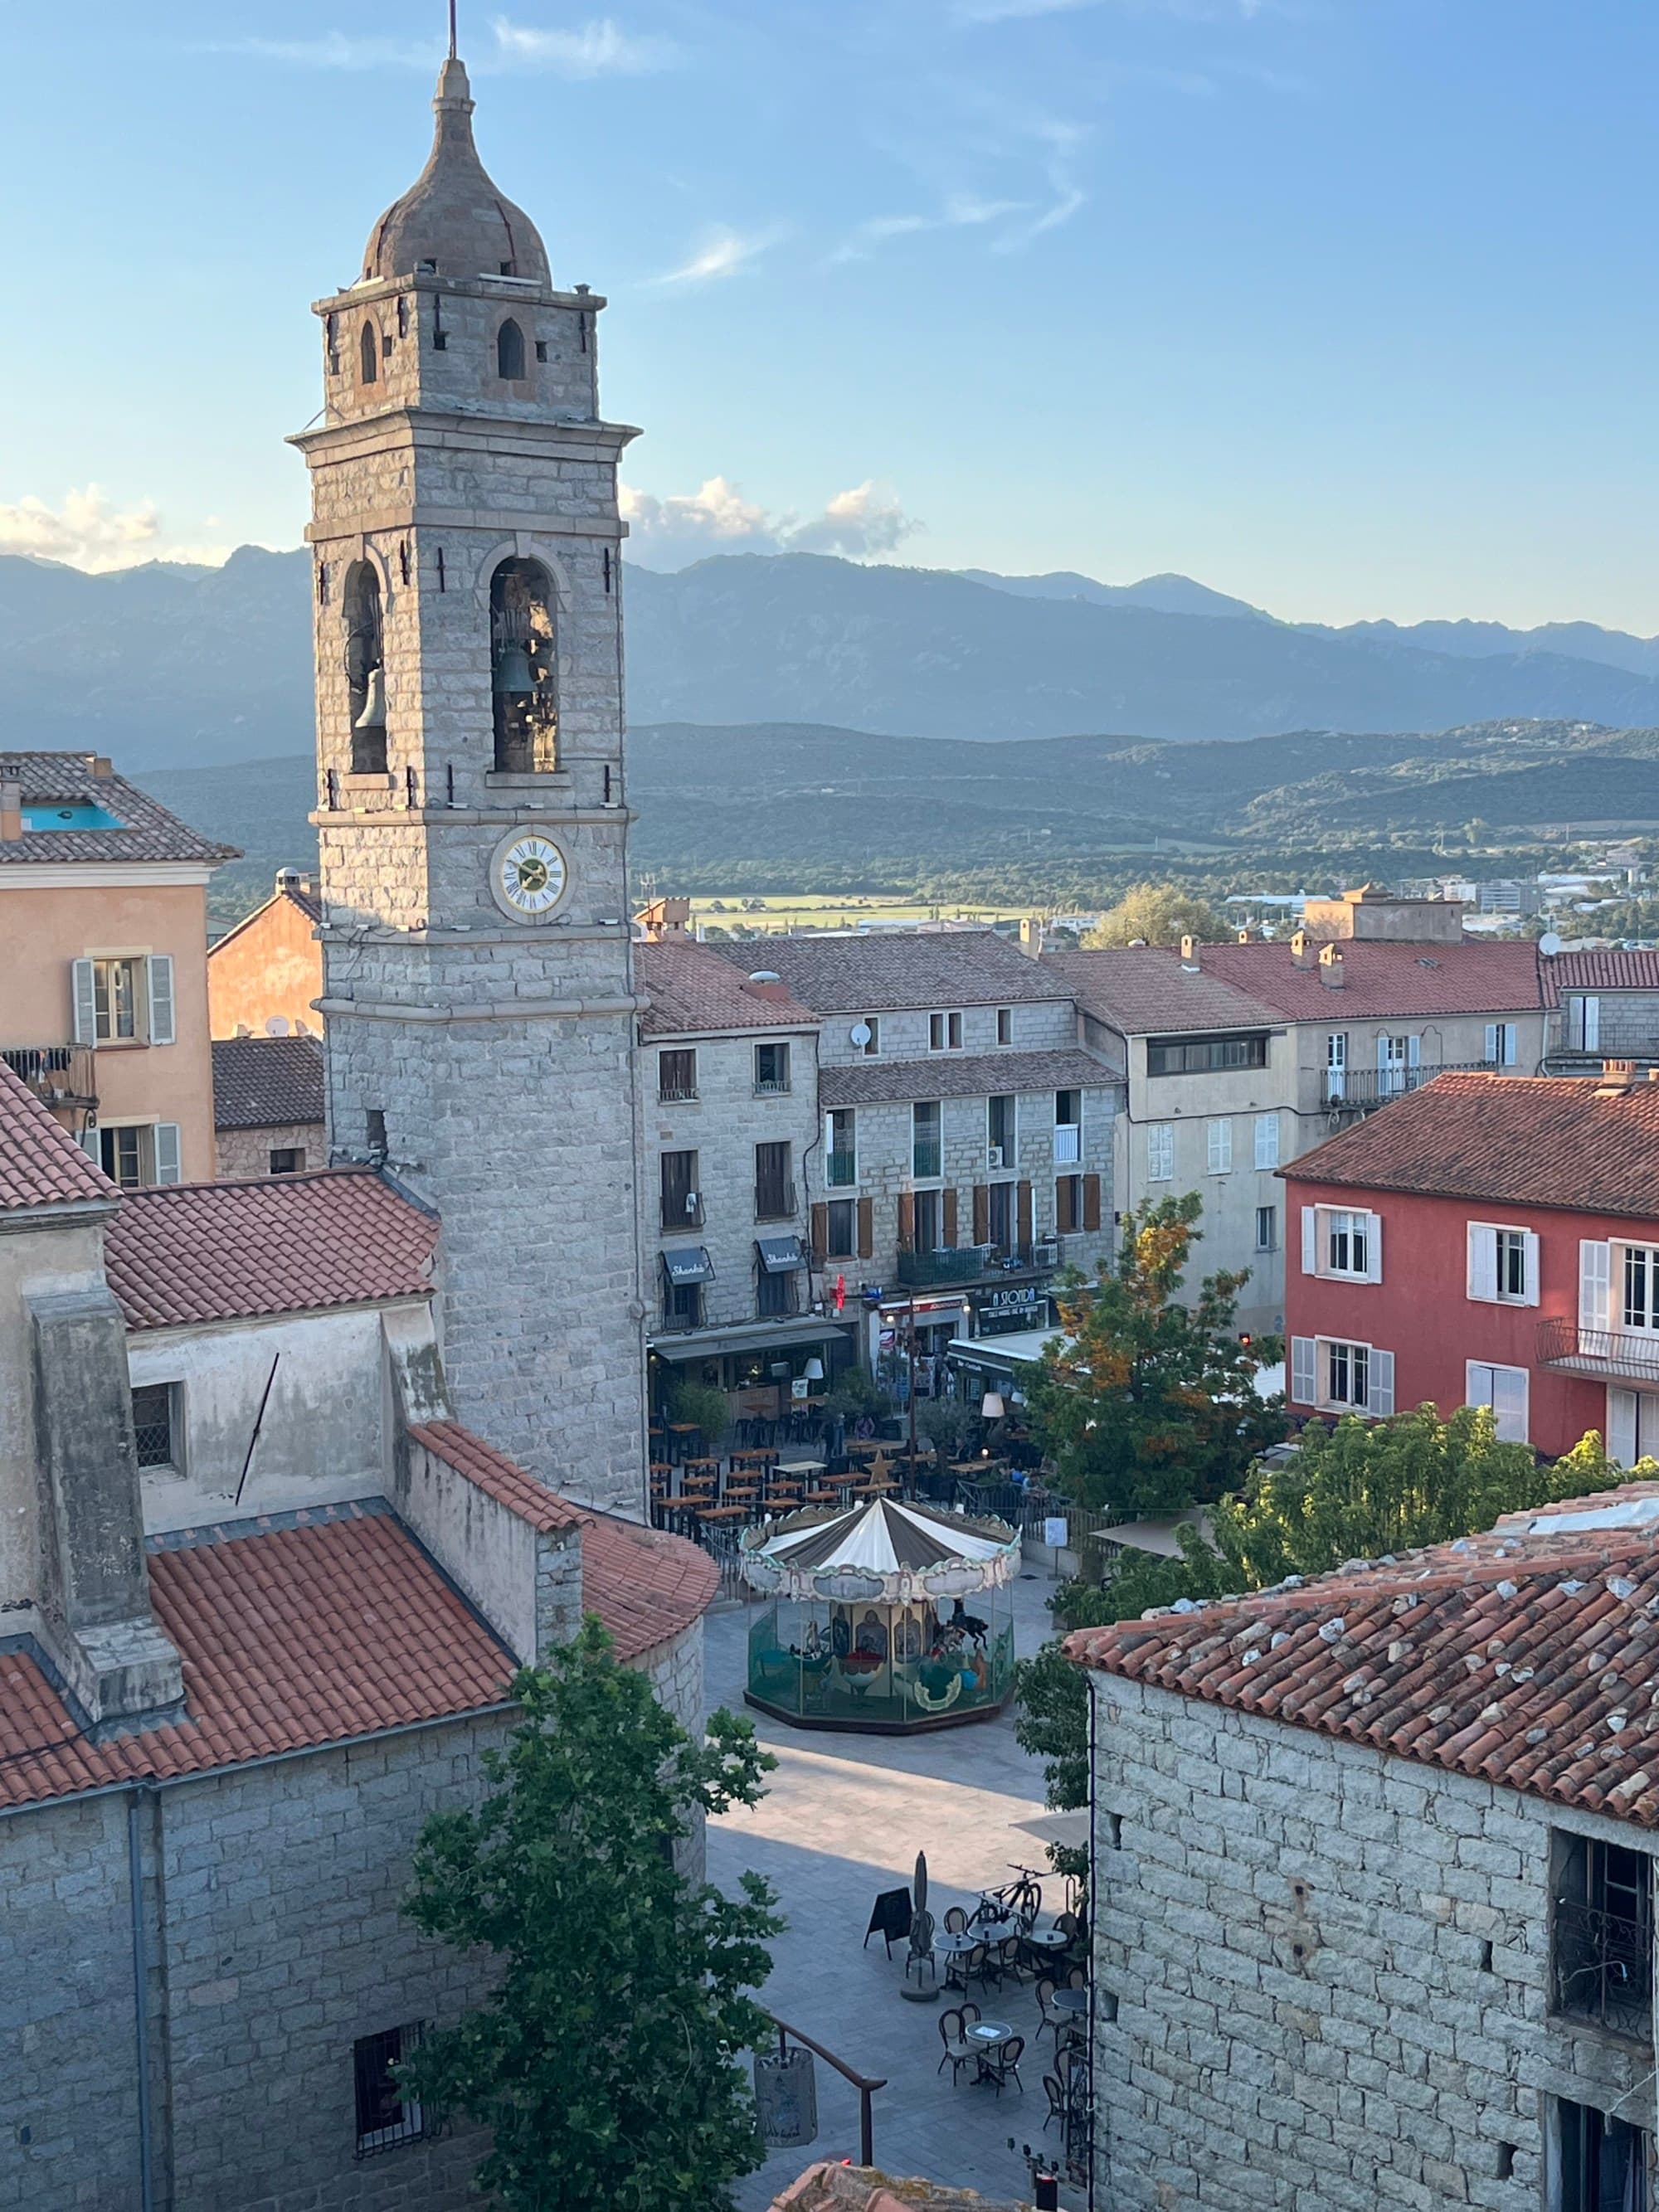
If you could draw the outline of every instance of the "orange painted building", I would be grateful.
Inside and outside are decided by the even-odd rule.
[[[208,957],[208,989],[211,1036],[222,1040],[241,1035],[320,1034],[322,1024],[313,1004],[323,994],[322,951],[315,935],[322,908],[309,879],[290,867],[278,872],[273,896],[213,946]]]
[[[207,1000],[205,890],[214,869],[234,853],[193,831],[92,753],[27,752],[0,755],[0,1054],[116,1181],[125,1186],[212,1179],[216,1164],[212,1070]]]

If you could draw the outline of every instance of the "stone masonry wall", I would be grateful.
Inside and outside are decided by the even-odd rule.
[[[1097,2184],[1113,2212],[1430,2212],[1441,2206],[1538,2207],[1559,2143],[1553,2100],[1564,2099],[1652,2124],[1652,2051],[1551,2014],[1548,1951],[1551,1828],[1599,1836],[1652,1854],[1659,1838],[1455,1774],[1110,1676],[1091,1676],[1095,1710]]]
[[[270,1153],[276,1149],[297,1149],[301,1155],[299,1169],[313,1169],[327,1164],[326,1133],[324,1123],[309,1122],[253,1128],[221,1129],[216,1133],[216,1173],[219,1179],[267,1178],[270,1173]]]

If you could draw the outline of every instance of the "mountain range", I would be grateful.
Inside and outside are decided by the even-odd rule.
[[[629,705],[635,724],[817,724],[860,732],[986,742],[1118,732],[1119,740],[1231,741],[1285,731],[1424,732],[1512,719],[1634,726],[1659,725],[1659,642],[1574,623],[1523,632],[1479,623],[1362,623],[1341,629],[1287,623],[1179,575],[1115,587],[1071,572],[1026,578],[860,564],[802,554],[715,556],[672,574],[628,567]],[[0,744],[97,748],[131,769],[254,760],[307,750],[312,740],[309,556],[244,547],[220,569],[161,563],[99,576],[18,556],[0,557]]]

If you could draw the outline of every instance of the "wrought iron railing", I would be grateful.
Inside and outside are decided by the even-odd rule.
[[[1659,1334],[1628,1333],[1588,1328],[1568,1317],[1553,1317],[1540,1322],[1537,1332],[1537,1355],[1540,1364],[1600,1375],[1615,1376],[1638,1382],[1659,1382]]]
[[[1650,1923],[1570,1899],[1556,1899],[1553,1938],[1555,2002],[1559,2010],[1599,2024],[1617,2033],[1646,2040],[1651,2017],[1652,1940]]]
[[[97,1103],[93,1048],[82,1045],[7,1048],[0,1051],[0,1058],[44,1103],[50,1104]]]
[[[796,1187],[793,1182],[785,1180],[765,1180],[756,1184],[755,1209],[757,1221],[763,1221],[793,1218],[796,1212]]]
[[[705,1212],[702,1196],[697,1192],[672,1188],[664,1191],[661,1195],[660,1224],[663,1231],[705,1226]]]
[[[1321,1071],[1321,1103],[1331,1111],[1366,1112],[1425,1085],[1440,1074],[1455,1072],[1504,1072],[1488,1061],[1475,1061],[1394,1067],[1380,1070]]]

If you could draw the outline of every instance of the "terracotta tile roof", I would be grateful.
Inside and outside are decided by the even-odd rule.
[[[1539,963],[1545,1004],[1557,1006],[1564,992],[1632,991],[1659,992],[1659,948],[1620,950],[1592,949],[1541,957]]]
[[[115,1187],[5,1063],[0,1060],[0,1212],[86,1201],[112,1202],[118,1195]]]
[[[759,996],[747,981],[751,972],[773,969],[769,945],[757,945],[752,960],[742,954],[732,959],[692,939],[670,939],[635,945],[635,976],[653,1002],[641,1022],[641,1034],[647,1038],[741,1029],[817,1028],[817,1017],[810,1008],[791,997]]]
[[[880,1012],[909,1008],[935,1009],[1065,999],[1070,992],[1047,968],[989,929],[889,932],[844,936],[777,936],[756,943],[755,961],[779,973],[794,996],[821,1013]]]
[[[410,1425],[408,1436],[534,1528],[546,1533],[584,1523],[585,1512],[562,1498],[459,1423],[447,1420]]]
[[[107,1234],[105,1267],[132,1330],[369,1303],[427,1292],[438,1224],[368,1169],[343,1169],[249,1182],[179,1185],[127,1192]]]
[[[921,1060],[888,1061],[878,1059],[820,1069],[819,1103],[826,1109],[855,1104],[1038,1091],[1047,1089],[1105,1087],[1122,1081],[1121,1076],[1079,1048],[953,1057],[943,1054]]]
[[[1538,957],[1531,942],[1398,943],[1341,939],[1344,984],[1339,992],[1324,984],[1316,968],[1297,968],[1288,941],[1223,945],[1201,948],[1200,963],[1221,979],[1289,1018],[1328,1022],[1334,1009],[1353,1018],[1433,1016],[1519,1012],[1539,1008],[1543,1004]]]
[[[51,800],[94,805],[118,819],[117,828],[25,829],[21,838],[0,842],[0,866],[88,861],[198,861],[212,866],[239,856],[237,849],[210,841],[177,819],[149,794],[118,775],[100,776],[93,774],[91,753],[27,751],[0,753],[0,781],[19,781],[25,805]]]
[[[1184,966],[1177,952],[1154,947],[1086,949],[1045,953],[1041,962],[1090,1014],[1127,1035],[1254,1029],[1282,1024],[1283,1015],[1219,977],[1206,964],[1214,948],[1202,947],[1197,973]]]
[[[221,1130],[322,1122],[325,1118],[324,1060],[320,1040],[308,1036],[254,1036],[212,1041],[215,1127]]]
[[[1627,1092],[1602,1097],[1598,1077],[1531,1078],[1466,1072],[1441,1075],[1281,1170],[1287,1179],[1659,1218],[1659,1085],[1638,1082]]]
[[[1079,1663],[1194,1698],[1336,1736],[1594,1812],[1659,1828],[1659,1711],[1650,1695],[1659,1665],[1659,1485],[1644,1484],[1504,1519],[1486,1534],[1249,1597],[1231,1598],[1073,1634],[1064,1648]],[[1585,1528],[1585,1516],[1626,1524]]]
[[[579,1505],[555,1492],[460,1424],[447,1421],[410,1425],[408,1435],[531,1525],[548,1534],[577,1526],[581,1529],[583,1609],[597,1613],[611,1635],[620,1658],[634,1659],[688,1627],[706,1610],[718,1586],[719,1569],[707,1553],[686,1540]]]
[[[182,1654],[187,1719],[96,1744],[83,1735],[34,1656],[22,1650],[0,1654],[0,1803],[15,1805],[131,1780],[180,1776],[489,1706],[501,1700],[516,1663],[384,1506],[377,1502],[283,1517],[299,1525],[241,1524],[239,1528],[152,1540],[149,1566],[156,1618]]]
[[[584,1607],[597,1613],[614,1639],[619,1658],[635,1659],[691,1625],[708,1608],[719,1585],[719,1569],[710,1555],[686,1540],[608,1515],[590,1512],[584,1520],[582,1540]]]

